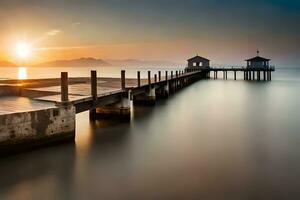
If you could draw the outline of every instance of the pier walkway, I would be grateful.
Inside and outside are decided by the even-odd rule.
[[[119,118],[120,120],[130,121],[131,109],[131,100],[134,104],[155,105],[156,99],[165,98],[183,88],[201,79],[206,79],[210,77],[210,72],[214,72],[214,79],[218,78],[218,72],[223,72],[224,79],[227,79],[227,72],[233,72],[236,80],[236,71],[244,72],[244,80],[254,80],[254,73],[258,74],[256,80],[260,80],[260,74],[263,73],[264,80],[271,81],[271,72],[275,70],[272,68],[263,71],[259,70],[239,68],[212,68],[202,70],[164,71],[164,73],[152,74],[148,70],[147,77],[142,79],[139,70],[136,79],[127,79],[125,73],[125,69],[121,71],[120,78],[112,78],[98,77],[96,71],[91,71],[91,78],[68,78],[68,72],[62,72],[60,79],[7,80],[0,80],[0,154],[4,152],[11,152],[20,149],[68,140],[74,140],[75,136],[75,127],[76,113],[89,111],[91,121],[105,117]]]

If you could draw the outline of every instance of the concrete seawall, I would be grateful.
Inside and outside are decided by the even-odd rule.
[[[58,141],[73,140],[75,136],[75,108],[72,104],[67,106],[57,107],[40,110],[7,114],[0,115],[0,154],[9,153],[17,151],[26,148],[31,148],[37,146],[43,145]]]

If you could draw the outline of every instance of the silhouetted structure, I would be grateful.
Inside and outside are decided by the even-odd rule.
[[[210,60],[203,57],[197,55],[197,56],[194,57],[187,60],[188,62],[188,69],[197,69],[195,70],[200,69],[209,69],[210,67]]]
[[[269,62],[272,59],[267,59],[259,56],[259,51],[257,51],[257,56],[246,60],[244,61],[247,61],[247,68],[256,69],[268,69],[270,67]]]

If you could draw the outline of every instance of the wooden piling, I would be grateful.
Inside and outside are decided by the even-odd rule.
[[[175,75],[176,77],[175,84],[175,88],[177,91],[178,87],[178,71],[174,72],[176,73]]]
[[[97,99],[97,71],[93,70],[91,72],[91,94],[94,101],[98,100]]]
[[[151,71],[148,71],[148,83],[150,90],[151,88]]]
[[[137,84],[139,88],[141,86],[140,77],[140,71],[137,71]]]
[[[168,78],[168,71],[165,71],[165,79],[167,82]]]
[[[155,74],[154,77],[154,82],[157,83],[157,74]]]
[[[234,80],[236,80],[236,71],[234,71]]]
[[[126,85],[125,80],[125,70],[121,70],[121,89],[124,90],[125,90]]]
[[[69,101],[68,94],[68,72],[61,72],[61,102],[67,102]]]
[[[158,80],[160,83],[161,79],[161,71],[158,71]]]

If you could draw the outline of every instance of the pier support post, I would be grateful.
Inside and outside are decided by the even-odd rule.
[[[98,106],[96,109],[96,118],[99,119],[118,119],[118,120],[127,122],[130,121],[131,113],[130,93],[130,91],[126,92],[124,92],[120,94],[120,101],[116,103],[106,105],[102,106]]]
[[[165,71],[165,79],[167,82],[168,78],[168,71]]]
[[[151,71],[148,71],[148,87],[145,92],[146,93],[134,95],[133,98],[133,104],[136,105],[155,105],[156,98],[155,85],[152,86],[151,77]],[[156,78],[155,79],[156,81]]]
[[[175,80],[176,78],[175,83],[175,90],[178,90],[179,86],[178,73],[178,71],[176,71],[175,74]]]
[[[163,95],[161,96],[167,98],[169,95],[169,86],[168,75],[168,71],[165,71],[165,79],[166,81],[163,87],[163,90],[161,94]]]
[[[175,83],[176,79],[175,81],[174,78],[173,71],[171,71],[171,77],[169,81],[169,94],[172,93],[172,95],[175,91],[176,85],[175,87]]]
[[[135,95],[133,97],[133,104],[135,105],[139,105],[150,106],[155,105],[156,99],[156,95],[155,88],[151,88],[148,90],[144,92],[146,93]]]
[[[110,118],[114,119],[118,119],[122,121],[130,121],[131,110],[130,95],[131,97],[130,91],[123,91],[120,95],[119,100],[115,103],[108,104],[103,106],[100,106],[96,107],[96,111],[95,118],[97,119]],[[125,80],[125,70],[121,70],[121,86],[122,90],[125,90],[126,86]]]
[[[121,73],[121,89],[124,90],[125,90],[126,85],[125,80],[125,70],[122,70]]]
[[[148,71],[148,84],[150,90],[151,88],[151,71]]]
[[[161,79],[161,71],[158,71],[158,80],[160,83]]]
[[[271,81],[272,77],[271,79],[271,70],[268,70],[267,73],[268,77],[268,81]]]
[[[93,70],[91,72],[91,93],[93,101],[94,106],[95,105],[97,101],[97,72]],[[92,109],[88,112],[90,112],[90,120],[95,120],[96,116],[96,109]]]
[[[263,78],[265,82],[266,80],[266,71],[264,69],[263,74]]]
[[[252,80],[252,74],[250,70],[249,73],[249,80]]]
[[[68,102],[69,101],[68,94],[68,72],[61,72],[61,102],[64,103]]]
[[[140,71],[137,71],[137,86],[140,87],[141,86],[140,77]]]
[[[234,80],[236,80],[236,71],[234,71]]]

